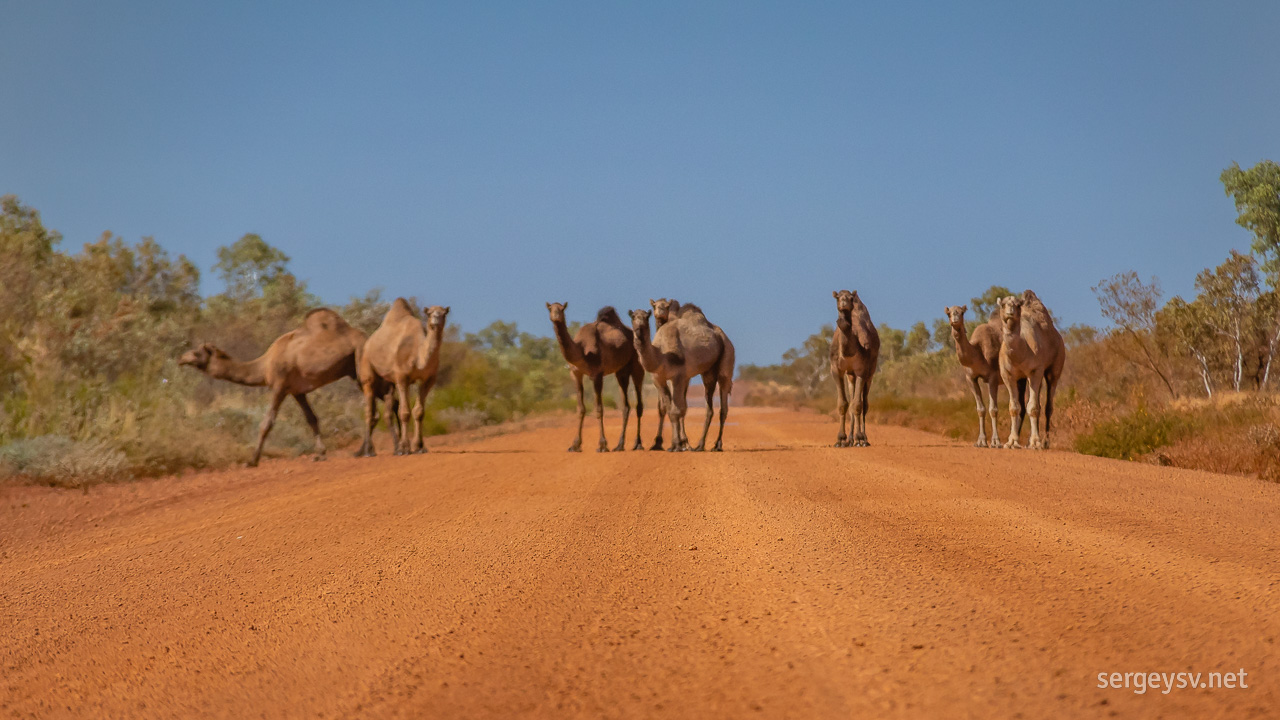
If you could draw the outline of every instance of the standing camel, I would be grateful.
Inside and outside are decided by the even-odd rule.
[[[838,409],[840,413],[840,428],[835,447],[869,446],[866,431],[866,418],[870,382],[876,370],[880,345],[878,333],[856,291],[833,291],[833,296],[837,301],[838,317],[830,348],[831,375],[837,386]],[[850,405],[849,397],[851,391],[853,399],[853,414],[850,420],[850,434],[846,436],[845,427]]]
[[[318,420],[305,395],[344,377],[356,378],[358,364],[366,338],[363,332],[351,326],[338,313],[326,308],[311,310],[305,317],[302,326],[277,338],[261,356],[251,361],[237,361],[215,346],[207,343],[185,353],[178,360],[179,365],[190,366],[211,377],[247,386],[267,386],[272,392],[270,407],[260,425],[257,443],[250,466],[255,466],[259,463],[265,441],[272,428],[280,406],[287,396],[293,396],[303,413],[315,439],[316,460],[324,459],[326,451],[321,436]]]
[[[979,424],[979,433],[975,447],[1000,448],[997,418],[998,391],[1002,381],[999,361],[1002,331],[998,316],[993,316],[988,322],[979,325],[967,337],[964,316],[968,306],[948,306],[944,310],[949,322],[958,360],[964,369],[976,401]],[[986,435],[984,415],[990,420],[991,433],[989,443]],[[984,405],[981,382],[986,382],[988,400]],[[1019,399],[1024,396],[1025,380],[1018,383]]]
[[[1065,344],[1054,324],[1050,313],[1033,291],[1027,289],[1021,298],[1010,296],[997,301],[1003,327],[1001,350],[999,358],[1002,380],[1006,387],[1014,387],[1015,383],[1026,382],[1026,406],[1024,411],[1019,398],[1010,393],[1011,432],[1004,448],[1020,448],[1021,416],[1030,415],[1031,430],[1028,447],[1038,449],[1048,449],[1054,395],[1064,367],[1066,355]],[[1041,380],[1046,384],[1043,404],[1045,412],[1044,436],[1039,431],[1039,412],[1041,405]]]
[[[704,396],[707,407],[706,424],[709,428],[713,411],[713,400],[718,384],[726,383],[731,393],[732,379],[735,363],[735,348],[725,332],[717,325],[712,324],[713,329],[725,348],[725,357],[716,373],[708,373],[703,375]],[[675,299],[650,300],[655,328],[660,329],[673,317],[678,317],[682,311],[682,305]],[[660,430],[667,409],[660,404],[659,411],[659,424]],[[727,368],[727,380],[721,380],[721,376],[725,374],[723,368]],[[661,430],[656,445],[661,448]]]
[[[375,398],[387,386],[394,388],[394,397],[387,402],[389,414],[398,414],[399,433],[392,423],[397,455],[426,451],[423,441],[422,426],[428,394],[437,380],[443,334],[450,307],[434,306],[422,308],[427,321],[419,319],[404,298],[396,298],[380,326],[365,344],[358,370],[359,380],[364,394],[365,424],[364,441],[355,456],[371,457],[375,455],[371,433],[376,422]],[[414,427],[411,438],[408,428],[410,409],[409,390],[414,383],[418,383],[418,400],[413,410]]]
[[[545,303],[561,350],[570,368],[576,386],[579,421],[577,433],[569,451],[581,452],[582,430],[586,412],[583,381],[584,376],[591,378],[596,400],[595,408],[600,431],[597,452],[608,452],[608,446],[604,431],[602,394],[604,375],[614,374],[621,390],[623,409],[622,431],[614,451],[624,451],[631,406],[628,395],[628,386],[634,382],[636,399],[636,436],[633,450],[643,449],[641,437],[641,424],[643,412],[643,388],[644,370],[637,359],[632,340],[632,331],[623,324],[614,308],[609,306],[600,309],[594,322],[583,325],[573,338],[569,334],[564,314],[566,303]]]
[[[660,410],[665,407],[670,415],[672,427],[672,451],[704,451],[714,412],[712,395],[718,385],[720,396],[719,433],[712,451],[723,451],[723,430],[727,418],[734,368],[734,348],[723,332],[709,322],[700,308],[692,304],[681,306],[678,316],[672,317],[656,331],[651,341],[649,323],[651,311],[635,310],[631,312],[635,346],[642,366],[654,375],[654,383],[661,395]],[[687,410],[687,390],[693,375],[701,375],[707,394],[707,411],[702,438],[697,446],[691,448],[685,431],[684,420]],[[652,449],[661,449],[661,427]]]

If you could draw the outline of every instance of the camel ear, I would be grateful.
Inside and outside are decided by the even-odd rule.
[[[833,298],[834,298],[838,299],[839,295],[838,296],[838,291],[833,291],[832,294]]]
[[[444,312],[446,315],[448,314],[450,310],[450,306],[445,306],[444,311]]]
[[[569,303],[566,300],[563,304],[562,302],[562,307],[563,309],[567,309]]]
[[[656,301],[650,297],[649,302],[651,307],[656,307]]]
[[[551,304],[550,302],[546,302],[545,304],[547,309],[550,310],[551,308]]]
[[[962,305],[960,308],[961,312],[967,312],[968,308],[967,305]]]

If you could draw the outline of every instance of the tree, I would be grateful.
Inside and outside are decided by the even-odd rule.
[[[904,356],[906,352],[906,333],[899,329],[893,328],[885,323],[881,323],[878,327],[878,332],[880,340],[880,362],[890,362]]]
[[[1196,361],[1198,371],[1207,395],[1213,397],[1212,368],[1216,354],[1217,338],[1207,319],[1207,310],[1200,298],[1188,304],[1180,297],[1175,295],[1157,315],[1157,322],[1162,331],[1176,339],[1177,346]]]
[[[242,301],[263,296],[270,287],[292,277],[286,268],[290,258],[281,251],[265,242],[259,235],[250,233],[243,236],[232,245],[219,248],[217,252],[219,259],[215,269],[226,285],[226,294],[233,299]]]
[[[1153,276],[1149,284],[1143,284],[1136,272],[1127,271],[1103,280],[1092,289],[1098,300],[1103,315],[1114,324],[1128,341],[1134,353],[1122,355],[1127,361],[1136,366],[1144,366],[1158,376],[1172,396],[1176,398],[1177,394],[1156,344],[1156,316],[1162,297],[1158,279]]]
[[[1264,160],[1245,171],[1236,163],[1223,171],[1220,177],[1227,195],[1233,197],[1238,214],[1237,223],[1254,233],[1253,250],[1264,259],[1264,269],[1274,277],[1280,273],[1280,165],[1270,160]]]
[[[974,320],[979,324],[987,322],[995,311],[1000,298],[1014,295],[1014,293],[1006,287],[997,285],[992,285],[978,297],[971,298],[970,305]]]
[[[1255,335],[1255,312],[1261,290],[1256,258],[1233,250],[1225,262],[1216,268],[1203,270],[1197,276],[1195,284],[1205,308],[1203,319],[1212,330],[1230,343],[1233,360],[1232,380],[1233,390],[1240,391],[1243,379],[1246,353]]]
[[[912,355],[925,354],[931,350],[933,342],[930,332],[924,322],[918,321],[912,327],[906,336],[905,343],[905,351],[907,355]]]

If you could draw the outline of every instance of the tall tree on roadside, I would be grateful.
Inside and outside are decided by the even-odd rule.
[[[1154,277],[1145,285],[1135,271],[1127,271],[1103,280],[1092,289],[1098,300],[1103,315],[1115,325],[1127,340],[1132,352],[1121,355],[1134,366],[1144,366],[1159,377],[1173,398],[1177,398],[1177,393],[1170,379],[1170,373],[1157,345],[1157,313],[1161,303],[1162,295],[1158,279]]]
[[[1254,338],[1256,304],[1262,292],[1256,258],[1233,250],[1225,262],[1216,268],[1203,270],[1197,276],[1195,284],[1205,308],[1204,320],[1215,332],[1230,344],[1232,360],[1232,387],[1239,392],[1244,378],[1245,358]]]
[[[1207,318],[1208,313],[1202,300],[1198,299],[1189,304],[1180,297],[1175,296],[1157,313],[1156,320],[1162,332],[1176,339],[1177,346],[1196,361],[1198,372],[1208,397],[1213,396],[1213,383],[1212,376],[1217,354],[1216,349],[1221,345]]]
[[[1272,277],[1272,285],[1280,271],[1280,164],[1270,160],[1263,160],[1246,171],[1236,163],[1223,171],[1220,177],[1226,193],[1233,197],[1238,214],[1237,223],[1254,233],[1253,250],[1264,260],[1263,267]]]

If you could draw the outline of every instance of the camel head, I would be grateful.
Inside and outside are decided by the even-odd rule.
[[[650,304],[652,308],[652,316],[660,327],[671,319],[672,314],[678,311],[680,306],[678,302],[672,299],[662,299],[656,300],[650,299]]]
[[[998,307],[1001,319],[1005,329],[1016,331],[1020,326],[1021,315],[1024,302],[1022,298],[1011,296],[1006,296],[998,300]]]
[[[833,296],[837,301],[838,310],[842,313],[852,311],[859,301],[857,291],[839,290],[841,291],[833,291]]]
[[[649,327],[649,320],[652,313],[648,310],[639,309],[630,311],[630,315],[632,322],[632,328],[634,332],[639,332],[643,331],[647,334]]]
[[[551,322],[554,324],[565,322],[565,315],[564,311],[567,309],[568,301],[561,303],[545,303],[549,313]]]
[[[964,305],[960,306],[948,306],[943,310],[946,315],[949,323],[953,327],[963,331],[965,327],[964,315],[968,308]]]
[[[206,371],[211,361],[216,358],[225,359],[229,357],[222,351],[211,344],[206,343],[182,354],[178,360],[178,366],[190,366],[202,372]]]
[[[431,306],[423,308],[423,312],[428,328],[432,330],[436,330],[443,327],[450,309],[450,306]]]

